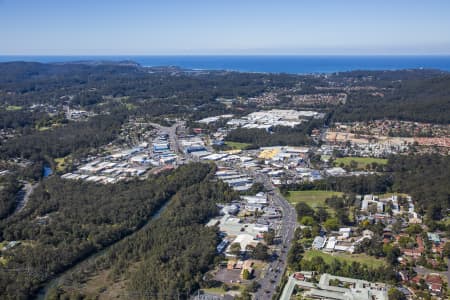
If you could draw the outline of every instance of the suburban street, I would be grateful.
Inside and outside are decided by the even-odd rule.
[[[447,279],[450,284],[450,259],[447,259],[447,263],[448,267],[446,271],[438,271],[426,268],[422,266],[416,266],[415,265],[414,270],[417,274],[425,276],[430,273],[435,273],[439,274],[445,278],[447,278]]]

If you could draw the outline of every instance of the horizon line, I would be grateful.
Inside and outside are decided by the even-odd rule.
[[[73,53],[61,54],[16,54],[18,53],[10,54],[6,54],[0,53],[0,57],[5,57],[9,56],[14,57],[50,57],[54,56],[65,57],[72,57],[76,56],[83,57],[91,57],[96,56],[100,57],[127,56],[450,56],[450,53],[202,53],[198,53],[123,53],[109,54],[105,53],[101,54],[91,54],[87,53],[77,54]]]

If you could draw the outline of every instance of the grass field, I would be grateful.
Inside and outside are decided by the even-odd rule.
[[[287,198],[288,201],[294,205],[300,202],[304,202],[313,208],[321,207],[325,207],[327,206],[325,202],[326,198],[330,198],[333,196],[341,196],[344,194],[341,192],[328,191],[318,190],[314,190],[312,191],[289,191],[289,195]]]
[[[6,266],[8,262],[8,259],[7,259],[2,256],[0,256],[0,265],[2,266]]]
[[[137,108],[136,105],[135,105],[131,103],[125,103],[125,105],[128,111],[129,110],[135,110]]]
[[[351,161],[355,161],[357,164],[357,168],[360,169],[365,169],[367,165],[369,165],[375,162],[376,163],[380,165],[384,165],[387,164],[387,159],[376,158],[362,157],[344,157],[340,158],[336,158],[334,161],[334,166],[339,166],[343,164],[348,167],[349,166]]]
[[[18,106],[10,105],[6,107],[6,110],[9,111],[17,111],[22,109],[22,106]]]
[[[371,268],[377,268],[383,266],[387,264],[385,260],[376,258],[371,256],[369,256],[363,253],[357,254],[338,253],[330,254],[324,253],[318,250],[310,250],[305,252],[304,259],[309,260],[313,258],[318,256],[322,257],[327,264],[331,263],[335,259],[340,261],[349,263],[354,262],[358,262],[366,265]]]
[[[225,144],[233,149],[241,150],[245,149],[252,144],[236,142],[227,141],[226,143],[225,141]]]
[[[384,198],[388,198],[394,195],[400,196],[403,197],[407,197],[408,195],[409,194],[401,193],[384,193],[386,194],[381,194],[377,196],[383,199]]]
[[[442,222],[442,223],[448,226],[450,225],[450,218],[446,218],[440,222]]]
[[[205,288],[201,290],[208,294],[222,295],[226,292],[225,291],[222,287],[214,287],[210,288]]]
[[[60,172],[64,171],[67,166],[67,163],[70,162],[71,158],[69,156],[65,156],[67,157],[55,158],[54,160],[56,164],[56,170]]]

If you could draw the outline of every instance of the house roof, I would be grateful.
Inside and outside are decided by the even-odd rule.
[[[431,286],[431,290],[436,291],[441,291],[442,287],[442,285],[440,284],[432,284]]]
[[[437,274],[428,274],[425,279],[425,280],[427,283],[428,284],[442,284],[442,278]]]

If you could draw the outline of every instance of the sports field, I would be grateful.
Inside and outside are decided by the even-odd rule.
[[[304,202],[313,208],[322,207],[326,206],[325,200],[334,196],[341,196],[344,194],[341,192],[330,191],[318,190],[306,191],[289,191],[289,195],[287,198],[288,201],[294,205],[300,202]]]
[[[340,158],[336,158],[334,161],[334,166],[340,166],[341,164],[345,164],[343,165],[349,168],[351,161],[355,161],[357,164],[357,169],[365,169],[367,165],[369,165],[375,162],[376,163],[380,165],[384,165],[387,164],[388,160],[386,159],[379,158],[361,157],[344,157]]]
[[[17,111],[22,109],[22,106],[21,106],[10,105],[6,107],[6,110],[9,111]]]
[[[252,144],[246,143],[234,142],[228,141],[224,143],[233,149],[239,150],[243,150],[247,148],[247,147],[251,145]]]

